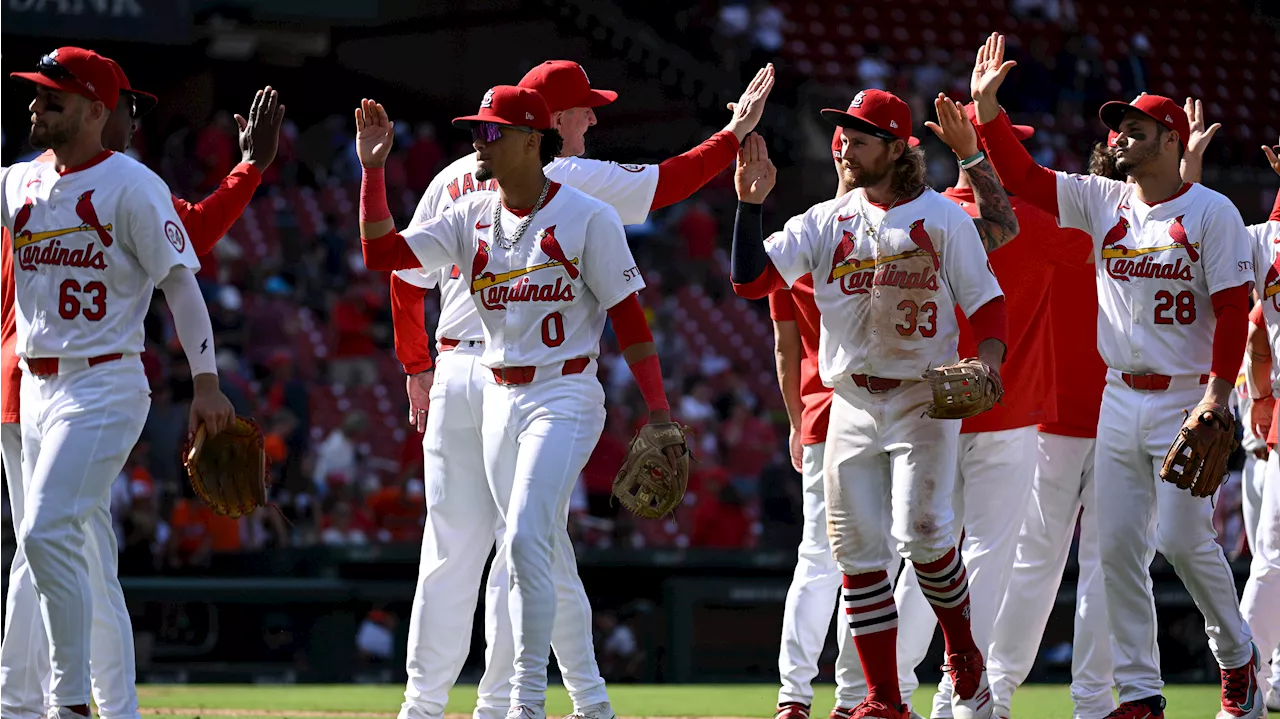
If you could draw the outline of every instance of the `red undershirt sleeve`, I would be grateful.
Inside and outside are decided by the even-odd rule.
[[[416,374],[432,369],[433,363],[430,354],[430,338],[425,326],[425,297],[428,290],[405,281],[393,273],[390,288],[394,349],[397,359],[402,365],[406,374]]]
[[[1002,183],[1009,193],[1021,196],[1034,205],[1058,218],[1057,189],[1057,175],[1051,170],[1038,165],[1013,133],[1011,122],[1003,110],[998,117],[991,122],[977,125],[978,134],[986,150],[987,160],[991,162]]]
[[[786,289],[787,285],[770,260],[764,273],[755,279],[745,283],[733,283],[733,290],[737,295],[746,299],[760,299],[779,289]]]
[[[1216,322],[1213,340],[1212,362],[1210,375],[1234,384],[1242,364],[1247,340],[1250,303],[1248,295],[1248,285],[1244,284],[1216,292],[1211,296]]]
[[[182,221],[198,257],[209,253],[220,239],[225,236],[237,219],[242,215],[260,184],[262,176],[256,167],[248,163],[239,163],[210,195],[200,202],[193,204],[177,198],[173,199],[174,206]]]
[[[1008,326],[1007,307],[1004,297],[1000,296],[989,301],[973,312],[968,318],[978,345],[988,339],[996,339],[1007,347]]]
[[[1272,210],[1268,219],[1271,221],[1280,221],[1280,191],[1278,191]]]
[[[634,345],[653,341],[652,335],[637,295],[633,293],[607,311],[612,323],[620,347],[624,350]],[[655,352],[629,365],[631,370],[647,406],[650,411],[669,410],[669,405],[665,392],[658,356]]]
[[[721,130],[699,145],[684,153],[668,159],[660,164],[658,181],[650,210],[655,210],[680,202],[696,192],[733,162],[739,149],[739,144],[735,134]]]

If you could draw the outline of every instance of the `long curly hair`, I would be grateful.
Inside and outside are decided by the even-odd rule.
[[[1104,142],[1095,142],[1088,163],[1088,170],[1090,174],[1124,182],[1127,176],[1118,169],[1113,149]]]
[[[925,185],[926,165],[924,153],[919,147],[913,147],[908,145],[902,154],[894,163],[892,170],[891,189],[895,196],[903,200],[913,198],[921,192]]]

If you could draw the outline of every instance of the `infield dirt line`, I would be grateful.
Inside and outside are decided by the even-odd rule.
[[[344,711],[242,709],[212,708],[185,708],[154,707],[139,709],[140,714],[152,716],[189,716],[196,717],[241,716],[292,718],[304,719],[315,718],[367,719],[389,719],[397,716],[396,712],[366,712]],[[683,716],[661,717],[627,717],[619,716],[618,719],[754,719],[745,717],[701,717]],[[472,714],[450,713],[444,715],[445,719],[472,719]]]

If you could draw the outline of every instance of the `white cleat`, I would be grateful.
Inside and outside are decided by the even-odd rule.
[[[571,714],[566,716],[564,719],[617,719],[616,715],[611,706],[611,702],[606,701],[577,709]]]
[[[46,712],[45,719],[86,719],[86,717],[65,707],[49,707]]]
[[[506,714],[506,719],[546,719],[545,708],[542,706],[527,704],[513,704],[508,710]]]
[[[954,719],[992,719],[994,715],[995,705],[985,670],[982,670],[977,690],[970,699],[962,699],[958,693],[953,690],[952,699],[952,710]]]
[[[1273,686],[1268,689],[1266,696],[1265,705],[1270,712],[1280,713],[1280,690]]]

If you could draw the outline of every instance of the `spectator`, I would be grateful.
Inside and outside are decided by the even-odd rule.
[[[694,424],[705,422],[713,418],[715,414],[712,404],[712,389],[706,381],[699,378],[692,380],[684,396],[681,400],[677,416],[683,421]]]
[[[328,525],[321,533],[321,542],[326,545],[334,546],[351,545],[363,545],[369,542],[368,535],[357,520],[351,504],[346,499],[335,502],[328,518]]]
[[[322,493],[331,477],[337,475],[347,482],[355,481],[357,473],[357,456],[354,438],[365,430],[367,423],[367,417],[362,411],[356,411],[348,415],[339,427],[334,429],[317,449],[317,455],[313,472],[313,480],[316,486]]]
[[[122,507],[118,523],[119,539],[119,574],[124,575],[150,575],[160,569],[161,552],[170,536],[169,525],[160,519],[156,504],[153,484],[140,480],[132,480],[130,484],[127,507]]]
[[[422,194],[441,167],[444,157],[443,150],[436,139],[436,128],[431,122],[420,122],[417,126],[413,143],[408,152],[408,187],[417,197]]]
[[[380,666],[389,664],[394,660],[396,640],[394,632],[397,622],[394,616],[381,609],[374,609],[368,613],[358,629],[356,637],[357,664],[361,666]]]
[[[777,451],[778,439],[771,424],[753,415],[744,402],[733,402],[730,415],[723,424],[720,432],[721,444],[728,461],[727,469],[734,483],[754,485],[760,471]]]
[[[425,511],[424,489],[422,481],[417,479],[411,479],[401,484],[394,484],[382,487],[367,498],[366,503],[376,529],[376,536],[379,542],[404,543],[417,543],[422,541]]]
[[[720,484],[714,481],[704,481],[703,489],[693,515],[693,530],[690,536],[690,547],[725,549],[742,549],[747,547],[750,536],[750,524],[741,497],[731,483]]]
[[[194,495],[188,484],[182,482],[184,496],[175,501],[169,520],[171,531],[165,550],[167,566],[172,569],[180,569],[190,567],[207,567],[211,559],[213,547],[213,537],[206,522],[206,515],[213,514]]]
[[[634,682],[640,680],[644,654],[639,647],[634,633],[626,623],[620,622],[616,613],[611,610],[597,610],[595,616],[599,666],[602,677],[611,682]]]
[[[357,287],[350,287],[334,304],[332,312],[332,324],[334,328],[334,343],[329,366],[330,372],[329,376],[332,383],[352,387],[363,387],[377,382],[377,369],[375,357],[378,350],[373,341],[373,317],[369,301],[364,291]]]

